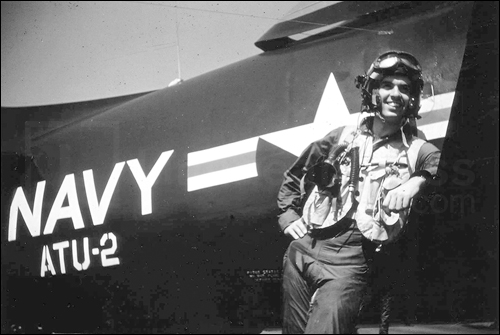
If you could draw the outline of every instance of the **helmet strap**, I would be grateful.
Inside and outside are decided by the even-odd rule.
[[[386,123],[386,121],[384,117],[382,116],[381,111],[382,110],[378,109],[375,111],[375,115],[384,123]]]
[[[405,147],[409,148],[408,142],[407,141],[406,136],[403,129],[405,124],[407,123],[405,122],[400,128],[401,133],[402,141],[405,146]],[[407,118],[406,120],[408,120]]]

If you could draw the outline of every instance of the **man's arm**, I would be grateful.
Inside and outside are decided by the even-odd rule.
[[[441,154],[438,148],[428,142],[423,145],[419,151],[415,168],[415,172],[406,183],[388,192],[385,198],[382,206],[386,213],[393,212],[398,212],[409,207],[413,198],[424,189],[430,179],[434,177],[437,173]]]

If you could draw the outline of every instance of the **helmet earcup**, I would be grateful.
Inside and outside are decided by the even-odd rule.
[[[419,92],[417,94],[419,95],[415,96],[411,96],[410,99],[408,107],[408,112],[409,116],[419,119],[420,117],[418,114],[419,111],[421,106],[420,105],[420,101],[421,101]]]
[[[412,114],[413,114],[413,111],[415,107],[416,101],[415,97],[411,97],[409,103],[409,109]]]

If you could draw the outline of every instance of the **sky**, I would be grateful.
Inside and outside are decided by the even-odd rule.
[[[143,92],[164,88],[176,78],[188,79],[258,54],[262,52],[254,44],[262,35],[295,7],[300,1],[228,1],[224,2],[206,1],[101,1],[97,2],[41,1],[1,1],[1,107],[12,107],[44,105],[91,100]]]

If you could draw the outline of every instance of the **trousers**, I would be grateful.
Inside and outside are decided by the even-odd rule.
[[[330,238],[314,238],[309,235],[291,242],[285,254],[283,262],[283,334],[317,333],[344,334],[355,333],[359,310],[368,281],[368,270],[366,248],[366,240],[354,224],[341,235]]]

